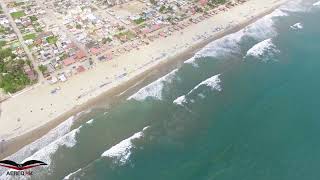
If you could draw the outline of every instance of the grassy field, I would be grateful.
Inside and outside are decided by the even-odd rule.
[[[116,35],[115,36],[120,39],[124,38],[128,40],[130,40],[134,38],[135,37],[137,36],[133,33],[134,32],[127,30],[129,31],[121,32]]]
[[[19,12],[15,12],[11,13],[12,18],[17,19],[26,15],[24,12],[25,11],[17,11]]]
[[[24,35],[23,38],[24,40],[28,40],[33,39],[33,41],[36,37],[36,34],[35,33],[31,33],[31,34]]]
[[[55,36],[51,36],[46,38],[47,42],[51,44],[55,44],[57,42],[58,38]]]
[[[144,22],[146,20],[144,18],[140,17],[139,19],[135,19],[134,22],[138,25]]]

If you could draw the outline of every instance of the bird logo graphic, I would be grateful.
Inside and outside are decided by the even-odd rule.
[[[28,169],[40,166],[48,165],[47,164],[41,161],[35,160],[30,160],[25,162],[21,164],[19,164],[13,161],[9,160],[2,160],[4,161],[0,161],[0,166],[11,169],[17,170],[19,171]]]

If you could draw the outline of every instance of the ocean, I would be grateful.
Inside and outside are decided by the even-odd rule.
[[[24,161],[32,158],[43,161],[50,165],[35,169],[31,179],[78,179],[91,180],[95,179],[122,180],[137,179],[168,180],[233,180],[237,179],[250,180],[316,180],[320,179],[320,145],[319,141],[320,133],[320,84],[317,73],[320,69],[320,7],[313,1],[292,1],[252,24],[239,31],[212,42],[188,59],[178,68],[143,87],[114,106],[94,108],[83,117],[80,124],[73,116],[45,136],[9,157],[11,160]],[[4,173],[0,179],[10,179]]]

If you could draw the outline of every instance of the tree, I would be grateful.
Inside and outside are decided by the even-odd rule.
[[[79,24],[76,24],[76,29],[81,29],[83,27]]]
[[[43,75],[45,74],[47,70],[47,66],[41,65],[38,66],[38,67],[40,71],[41,71]]]
[[[163,5],[162,5],[159,10],[160,13],[161,11],[161,13],[165,11],[166,9],[167,8]]]
[[[24,71],[24,67],[27,62],[21,59],[18,59],[15,54],[13,54],[11,49],[9,48],[7,49],[0,49],[0,88],[1,88],[6,92],[14,93],[22,89],[26,86],[30,84],[31,82],[27,75],[26,75]]]

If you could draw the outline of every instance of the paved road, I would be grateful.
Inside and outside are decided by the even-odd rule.
[[[38,75],[39,81],[40,82],[43,78],[43,76],[41,72],[37,67],[37,64],[32,54],[27,46],[24,42],[23,36],[22,35],[20,31],[16,25],[16,24],[13,19],[9,13],[5,3],[4,4],[3,0],[0,0],[0,4],[2,8],[5,15],[7,16],[10,23],[14,31],[17,35],[20,42],[29,60],[31,61],[34,68],[37,72],[39,76]]]

